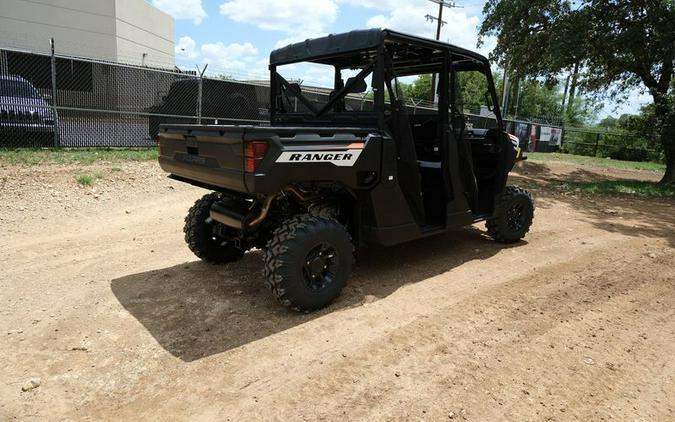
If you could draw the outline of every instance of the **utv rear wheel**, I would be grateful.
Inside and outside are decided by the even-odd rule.
[[[272,239],[268,242],[264,258],[264,273],[266,284],[280,303],[297,311],[307,312],[325,307],[338,297],[351,273],[353,261],[353,247],[350,235],[340,223],[333,219],[304,214],[287,220],[274,231]]]
[[[216,232],[216,227],[209,221],[210,213],[210,209],[213,203],[221,199],[221,195],[217,192],[213,192],[202,197],[191,207],[185,219],[184,234],[185,232],[185,240],[190,250],[198,257],[204,261],[213,264],[222,264],[238,260],[243,257],[245,251],[236,245],[233,239],[222,238],[220,234]]]
[[[514,243],[522,239],[529,230],[534,216],[534,203],[531,194],[527,191],[521,188],[514,186],[507,186],[504,191],[492,217],[487,220],[486,224],[488,235],[498,242],[505,243]]]

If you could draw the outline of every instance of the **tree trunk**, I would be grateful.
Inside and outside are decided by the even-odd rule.
[[[579,62],[576,62],[574,66],[569,94],[569,98],[567,108],[567,114],[571,113],[576,93],[576,90],[578,82],[578,78]]]
[[[564,114],[566,109],[565,107],[567,98],[567,95],[569,88],[571,74],[568,74],[565,84],[562,101],[561,110],[561,114]]]
[[[656,122],[657,128],[666,159],[666,171],[660,182],[662,184],[675,184],[675,101],[671,100],[666,93],[652,93],[654,98]]]
[[[675,154],[671,152],[670,157],[666,159],[666,171],[663,177],[659,183],[662,184],[668,184],[675,185]]]

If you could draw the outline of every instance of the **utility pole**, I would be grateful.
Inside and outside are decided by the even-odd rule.
[[[437,21],[436,40],[440,40],[441,28],[446,22],[442,20],[443,10],[444,7],[451,8],[457,8],[462,7],[457,5],[454,1],[438,0],[428,0],[439,5],[439,10],[437,18],[432,16],[428,14],[424,17],[429,21]],[[436,103],[436,90],[436,75],[434,72],[432,75],[432,82],[431,86],[432,90],[431,94],[430,99],[432,103]]]

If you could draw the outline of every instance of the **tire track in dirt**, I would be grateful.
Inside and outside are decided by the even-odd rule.
[[[655,344],[641,341],[642,332],[669,333],[670,338],[657,344],[661,353],[675,353],[672,316],[675,294],[672,290],[673,270],[657,276],[636,271],[632,261],[611,270],[595,270],[597,275],[583,282],[567,275],[570,268],[565,264],[547,268],[559,277],[528,277],[494,287],[406,324],[338,364],[324,366],[321,372],[308,375],[307,380],[299,380],[300,388],[294,392],[294,383],[286,385],[285,394],[297,400],[291,408],[306,408],[302,415],[309,418],[339,414],[340,409],[349,409],[352,419],[381,417],[385,419],[444,418],[451,412],[459,415],[463,408],[476,420],[519,419],[532,401],[539,407],[530,419],[577,417],[583,419],[609,417],[613,412],[599,405],[589,406],[579,392],[615,390],[622,378],[614,372],[623,370],[618,363],[628,358],[614,349],[636,356]],[[640,325],[627,328],[611,322],[617,317],[641,306],[652,306],[659,304],[658,311],[644,316]],[[658,419],[673,416],[667,409],[652,413],[653,403],[638,410],[618,407],[616,411],[634,413],[637,418]],[[627,374],[646,380],[659,373],[649,363],[658,353]],[[574,263],[572,270],[593,271],[597,260]],[[611,333],[611,339],[595,339],[598,331]],[[567,386],[577,384],[579,391],[556,388],[557,383]],[[666,402],[671,395],[665,392],[651,399]],[[588,334],[575,332],[580,324],[594,332]],[[590,365],[583,363],[589,353],[597,359]],[[525,373],[529,382],[516,382],[518,375]],[[672,390],[672,374],[662,383]],[[610,280],[599,286],[592,284],[601,279]],[[261,399],[261,408],[274,405]],[[303,397],[313,397],[312,401],[303,404]],[[564,365],[554,360],[562,354]],[[650,258],[637,257],[642,265]],[[529,356],[526,363],[520,361],[521,355]],[[625,279],[626,271],[637,279]],[[598,359],[597,354],[605,355],[606,362]],[[663,258],[672,261],[675,253]],[[565,376],[572,367],[573,376]],[[533,297],[523,291],[536,292]],[[634,298],[626,303],[625,296]],[[610,341],[612,348],[604,349]]]
[[[185,211],[202,192],[190,187],[166,189],[166,181],[152,176],[140,192],[124,193],[85,212],[84,208],[61,220],[35,220],[31,211],[10,221],[22,219],[26,224],[2,239],[0,252],[3,259],[1,328],[11,333],[1,345],[0,419],[227,419],[334,419],[445,420],[452,411],[454,419],[487,420],[625,419],[664,420],[673,419],[675,332],[674,266],[675,218],[668,203],[575,198],[539,189],[538,208],[532,232],[515,248],[496,245],[473,228],[391,248],[362,251],[353,277],[340,299],[327,309],[308,315],[291,314],[277,305],[262,285],[259,252],[249,253],[239,264],[213,267],[195,261],[183,244],[181,228]],[[42,377],[41,387],[23,394],[20,385],[33,376]]]

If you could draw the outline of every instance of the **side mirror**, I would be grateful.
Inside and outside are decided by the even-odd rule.
[[[367,86],[366,82],[362,79],[361,80],[357,82],[354,86],[352,86],[348,93],[362,93],[366,92],[367,88]],[[349,85],[351,83],[355,80],[355,77],[348,78],[345,85]]]

